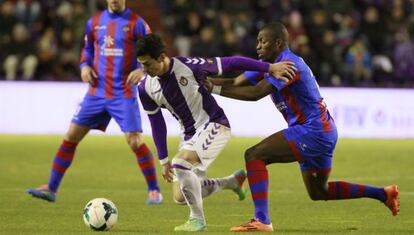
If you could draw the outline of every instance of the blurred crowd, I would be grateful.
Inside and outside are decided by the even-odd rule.
[[[239,54],[255,58],[256,36],[259,29],[269,21],[282,21],[287,25],[291,38],[291,49],[302,57],[311,67],[320,84],[326,86],[410,87],[414,87],[414,0],[223,0],[153,0],[160,11],[164,30],[172,36],[174,46],[178,54],[184,56],[225,56]],[[98,6],[105,7],[100,0],[63,0],[59,1],[41,0],[0,0],[0,79],[13,80],[79,80],[79,56],[83,41],[84,30],[86,21]]]
[[[326,0],[157,0],[163,12],[163,22],[173,36],[175,45],[180,55],[201,56],[222,56],[238,54],[255,57],[256,36],[259,29],[269,21],[281,21],[287,25],[291,38],[291,49],[302,57],[311,67],[320,84],[326,86],[363,86],[386,87],[414,87],[414,44],[413,40],[414,18],[414,0],[338,0],[334,1]]]
[[[85,25],[91,10],[89,6],[95,7],[94,1],[81,0],[65,1],[35,0],[0,0],[0,79],[13,80],[79,80],[79,57],[82,44]]]

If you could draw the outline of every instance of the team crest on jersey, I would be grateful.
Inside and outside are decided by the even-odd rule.
[[[182,77],[179,79],[179,83],[183,86],[186,86],[188,84],[188,80],[184,77]]]
[[[209,64],[213,64],[214,63],[213,59],[207,59],[207,63]]]
[[[125,33],[130,31],[130,28],[128,26],[124,26],[122,30],[124,31],[122,32],[126,32]]]

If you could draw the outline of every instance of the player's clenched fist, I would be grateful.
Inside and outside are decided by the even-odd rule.
[[[91,67],[86,65],[81,70],[81,77],[83,82],[87,82],[88,83],[92,86],[95,86],[97,78],[98,78],[96,73]]]

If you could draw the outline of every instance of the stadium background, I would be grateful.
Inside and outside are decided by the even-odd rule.
[[[414,87],[414,44],[412,38],[412,32],[414,28],[414,0],[344,0],[338,1],[316,0],[309,1],[297,0],[227,0],[145,0],[135,1],[129,0],[127,5],[143,16],[155,32],[162,33],[167,41],[171,55],[221,56],[239,54],[256,58],[255,47],[256,35],[259,28],[269,21],[279,20],[287,24],[291,37],[291,49],[305,59],[314,72],[321,86],[390,87]],[[95,11],[105,8],[105,1],[66,0],[60,1],[38,0],[0,0],[0,43],[1,79],[16,80],[34,80],[79,81],[78,61],[86,19]],[[22,64],[18,69],[17,75],[13,75],[11,67],[10,56],[15,56]]]
[[[304,57],[312,68],[338,124],[340,134],[350,131],[352,136],[367,133],[364,139],[339,138],[331,179],[344,179],[378,186],[399,183],[401,190],[401,214],[395,218],[390,217],[388,210],[377,202],[369,200],[353,200],[341,202],[311,202],[306,193],[296,164],[270,166],[270,213],[279,234],[414,234],[414,190],[412,169],[414,150],[414,46],[412,38],[414,1],[388,0],[199,0],[129,0],[126,4],[144,17],[154,31],[163,35],[169,46],[169,55],[186,55],[209,56],[240,54],[255,58],[255,35],[262,25],[272,20],[281,20],[289,26],[294,51]],[[44,182],[48,178],[52,157],[87,86],[80,82],[78,63],[86,19],[96,11],[105,7],[105,1],[0,0],[0,216],[0,234],[94,234],[84,226],[81,213],[85,203],[94,197],[107,197],[115,202],[120,212],[119,222],[113,232],[125,234],[171,234],[172,228],[187,216],[188,209],[174,204],[171,199],[171,187],[161,181],[165,202],[161,207],[148,207],[143,204],[146,197],[145,183],[136,168],[135,161],[123,139],[118,136],[88,136],[79,147],[76,159],[65,177],[57,204],[48,204],[28,197],[24,190]],[[244,130],[250,134],[262,128],[258,125],[272,121],[272,127],[264,130],[270,133],[282,128],[274,119],[281,118],[268,99],[255,103],[250,103],[219,99],[220,104],[228,114],[234,130]],[[239,224],[251,216],[252,204],[250,197],[245,201],[237,202],[229,191],[206,199],[205,208],[210,234],[223,234],[230,226]],[[243,154],[248,147],[258,142],[260,138],[234,137],[208,172],[212,178],[222,176],[244,167]],[[15,76],[7,75],[6,62],[20,65]],[[179,138],[170,136],[168,141],[170,153],[176,152]],[[151,135],[144,138],[154,152]],[[245,119],[258,119],[252,126]],[[121,134],[115,124],[113,133]],[[144,122],[144,129],[150,125]]]

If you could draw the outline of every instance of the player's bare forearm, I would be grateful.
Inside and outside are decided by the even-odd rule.
[[[235,99],[241,100],[252,101],[256,101],[260,99],[274,91],[274,88],[265,80],[260,81],[256,86],[225,86],[221,87],[220,95],[223,96]]]
[[[224,86],[231,85],[233,84],[235,79],[233,78],[207,78],[215,85]]]
[[[251,84],[247,78],[242,74],[234,78],[208,78],[214,85],[225,86],[244,86],[251,85]]]
[[[220,95],[223,96],[230,98],[241,100],[250,101],[256,101],[263,97],[261,97],[257,96],[255,86],[236,87],[234,86],[223,86],[221,89]]]

